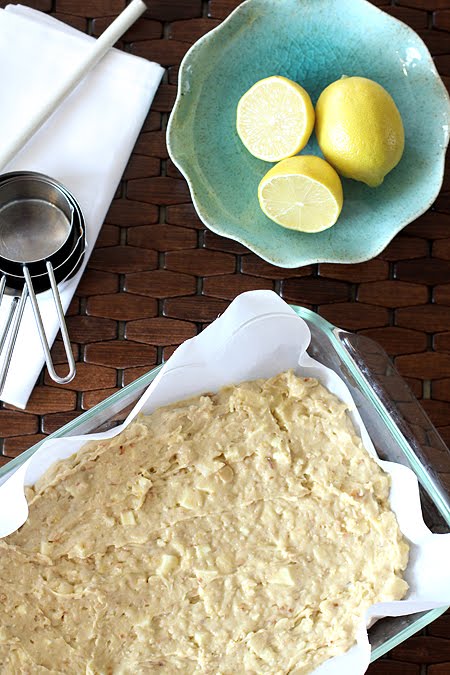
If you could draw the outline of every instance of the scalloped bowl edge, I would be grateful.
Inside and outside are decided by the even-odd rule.
[[[186,180],[194,207],[200,219],[206,227],[216,234],[235,241],[243,245],[269,263],[286,269],[313,264],[324,263],[354,264],[364,262],[379,255],[402,229],[415,220],[428,210],[438,197],[443,183],[445,168],[445,158],[450,138],[450,96],[442,80],[427,46],[418,33],[408,25],[365,0],[354,0],[370,7],[374,12],[384,14],[388,19],[415,33],[416,39],[421,43],[428,60],[428,65],[435,76],[444,99],[447,103],[447,121],[446,134],[439,160],[439,180],[432,195],[423,206],[406,219],[400,220],[397,227],[393,228],[392,235],[370,251],[369,255],[363,253],[360,257],[354,256],[350,259],[343,257],[302,258],[299,264],[295,262],[287,264],[280,261],[256,246],[250,246],[246,238],[229,234],[222,224],[213,221],[197,197],[194,186],[189,174],[188,159],[185,165],[182,159],[177,156],[175,129],[177,124],[177,117],[183,104],[183,82],[188,77],[186,71],[194,65],[197,53],[201,51],[205,44],[215,39],[218,34],[241,13],[243,12],[252,0],[247,0],[237,7],[217,26],[197,40],[186,53],[181,62],[178,77],[178,83],[176,99],[168,122],[166,134],[168,153],[172,161]]]

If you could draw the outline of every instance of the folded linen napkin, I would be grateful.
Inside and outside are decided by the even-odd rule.
[[[74,278],[64,283],[60,289],[63,307],[67,310],[156,91],[164,71],[158,64],[112,49],[80,84],[53,115],[9,164],[1,169],[1,173],[24,170],[37,171],[57,179],[70,190],[78,201],[85,217],[88,246],[83,266]],[[3,94],[0,110],[0,138],[17,134],[33,111],[66,78],[84,50],[89,49],[92,38],[40,12],[18,5],[9,5],[0,11],[0,84]],[[3,401],[24,409],[44,362],[44,357],[31,306],[28,301],[2,396]],[[58,320],[51,293],[47,291],[38,297],[48,341],[52,345],[58,330]],[[5,297],[0,308],[0,331],[3,326],[12,300]]]

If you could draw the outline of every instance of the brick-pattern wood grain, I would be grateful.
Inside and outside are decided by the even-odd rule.
[[[68,310],[68,323],[78,374],[68,386],[56,386],[44,370],[24,412],[0,405],[0,466],[167,358],[180,342],[194,335],[223,312],[237,293],[253,289],[273,289],[289,302],[305,305],[340,327],[368,336],[384,347],[443,436],[450,443],[450,173],[447,169],[441,193],[430,210],[404,229],[376,259],[355,265],[322,264],[287,270],[266,263],[241,245],[206,230],[193,208],[186,182],[168,157],[165,138],[168,116],[175,101],[179,63],[193,42],[221,23],[239,4],[241,0],[152,0],[145,15],[125,34],[118,47],[142,57],[160,61],[167,70],[138,139],[73,302]],[[368,668],[370,675],[450,675],[450,614],[445,615]],[[384,11],[413,27],[426,43],[446,84],[450,84],[450,0],[374,0]],[[50,14],[93,36],[99,36],[126,5],[126,0],[24,0],[24,4]],[[58,369],[64,370],[64,350],[59,338],[51,349]],[[10,0],[0,0],[1,8]]]

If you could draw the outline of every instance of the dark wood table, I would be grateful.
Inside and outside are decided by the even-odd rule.
[[[404,229],[378,258],[358,265],[323,264],[291,270],[280,269],[266,263],[238,243],[221,238],[204,228],[195,212],[184,180],[167,156],[165,130],[176,92],[178,65],[192,43],[226,17],[239,0],[152,0],[152,9],[127,33],[121,46],[128,51],[161,63],[168,69],[153,104],[67,317],[77,363],[77,379],[64,387],[56,387],[43,371],[25,412],[3,404],[0,410],[0,465],[167,358],[179,343],[195,334],[222,312],[239,292],[254,289],[274,289],[290,302],[309,306],[338,326],[370,336],[386,349],[448,444],[450,440],[450,183],[448,171],[441,193],[430,211]],[[448,613],[369,668],[370,675],[450,675],[450,617]],[[450,0],[374,0],[382,9],[413,27],[426,42],[445,81],[450,74]],[[48,13],[97,37],[126,4],[124,0],[21,0],[26,4]],[[128,198],[129,188],[138,179],[143,186],[141,202]],[[58,340],[52,349],[56,363],[63,360],[62,344]]]

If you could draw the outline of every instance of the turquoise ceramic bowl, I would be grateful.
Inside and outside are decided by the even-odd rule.
[[[290,268],[318,262],[354,263],[370,259],[380,253],[398,232],[427,209],[435,199],[442,183],[445,151],[448,143],[450,108],[448,95],[425,45],[412,29],[363,0],[247,0],[233,12],[225,22],[202,38],[187,53],[180,68],[178,96],[169,122],[168,145],[171,158],[187,179],[195,207],[202,221],[214,232],[240,242],[269,262]],[[343,179],[344,208],[336,225],[321,233],[307,234],[290,231],[277,226],[261,212],[257,198],[258,182],[272,165],[250,156],[240,141],[235,128],[236,105],[243,94],[255,81],[274,74],[283,75],[302,84],[315,102],[323,89],[343,74],[365,76],[382,84],[393,97],[401,113],[405,128],[405,151],[401,161],[378,188],[373,189],[355,181]],[[320,154],[314,134],[302,154]]]

